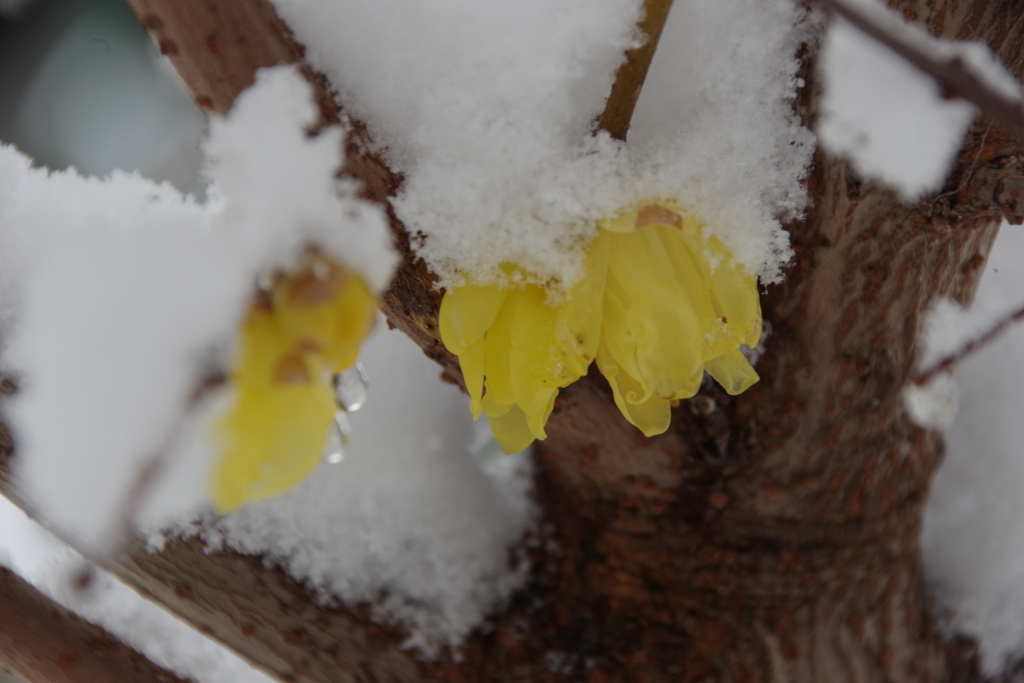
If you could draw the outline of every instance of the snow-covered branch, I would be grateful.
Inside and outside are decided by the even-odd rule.
[[[939,374],[950,372],[961,362],[986,346],[1016,323],[1024,320],[1024,307],[1020,307],[1011,313],[995,321],[987,330],[977,337],[964,344],[955,351],[945,356],[912,377],[911,381],[918,386],[923,386],[927,384]]]
[[[1010,96],[981,75],[959,55],[946,56],[926,50],[923,44],[913,41],[891,29],[863,8],[846,0],[816,0],[821,4],[845,19],[866,34],[882,43],[919,69],[936,79],[947,96],[962,98],[974,104],[983,112],[1016,136],[1024,139],[1024,100]]]

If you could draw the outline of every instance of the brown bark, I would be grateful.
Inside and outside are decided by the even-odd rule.
[[[370,624],[360,606],[317,608],[295,582],[257,560],[230,553],[206,555],[196,541],[171,543],[161,555],[134,549],[114,570],[283,680],[421,681],[940,681],[972,676],[968,648],[944,645],[929,614],[917,547],[922,507],[942,452],[940,438],[908,422],[899,394],[913,366],[920,318],[937,296],[971,297],[1003,213],[1020,221],[1013,194],[1022,184],[1021,146],[983,119],[973,126],[944,191],[908,208],[884,188],[860,180],[843,162],[818,156],[809,182],[813,203],[805,220],[788,225],[797,255],[783,284],[770,288],[762,303],[772,331],[758,369],[763,381],[737,399],[710,388],[676,409],[670,432],[647,440],[620,418],[604,381],[594,373],[562,392],[536,457],[538,493],[550,538],[535,551],[533,580],[506,609],[470,638],[461,657],[426,663],[398,649],[402,634]],[[249,79],[217,76],[241,71],[225,54],[173,37],[185,27],[192,36],[230,35],[228,12],[266,18],[264,0],[239,0],[213,4],[196,0],[130,0],[157,40],[176,44],[175,63],[196,92],[221,112]],[[940,36],[985,39],[1018,76],[1024,74],[1024,6],[1013,1],[893,0],[892,4]],[[390,323],[406,331],[455,379],[458,364],[436,339],[438,296],[422,263],[411,256],[402,225],[392,220],[406,260],[383,304]],[[356,125],[345,168],[367,183],[367,196],[383,202],[400,181],[372,156],[364,129]],[[294,59],[303,53],[277,21],[264,22],[273,29],[247,35],[249,56],[229,58],[254,65]],[[340,115],[323,82],[306,66],[306,73],[320,84],[326,122]],[[802,105],[810,119],[815,87]]]
[[[184,679],[156,665],[97,626],[89,623],[51,600],[6,568],[0,566],[0,662],[29,683],[90,683],[123,681],[135,683],[187,683]]]

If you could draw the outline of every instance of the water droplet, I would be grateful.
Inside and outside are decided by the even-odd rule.
[[[351,427],[345,413],[339,409],[336,414],[329,431],[323,454],[324,462],[332,465],[341,463],[345,458],[351,439]]]
[[[369,384],[365,369],[361,362],[357,362],[351,367],[334,375],[333,382],[335,397],[340,408],[345,412],[349,413],[358,411],[364,406],[368,398],[369,390]]]

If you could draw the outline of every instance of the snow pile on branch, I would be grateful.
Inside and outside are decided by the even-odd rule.
[[[1024,399],[1024,327],[1015,326],[975,356],[967,358],[954,373],[959,390],[960,409],[946,432],[947,456],[937,476],[925,514],[922,548],[927,574],[937,589],[935,594],[948,617],[950,629],[979,639],[985,673],[992,677],[1009,661],[1024,655],[1024,528],[1024,499],[1019,495],[1024,479],[1024,426],[1019,416]],[[934,361],[973,338],[995,321],[1023,303],[1024,277],[1019,265],[1024,259],[1024,236],[1017,227],[1005,224],[994,247],[974,305],[967,312],[952,304],[943,305],[932,317],[927,342],[926,362]]]
[[[20,379],[20,391],[7,410],[18,447],[18,485],[51,522],[89,548],[118,524],[126,496],[144,466],[181,444],[189,398],[204,373],[223,367],[257,276],[268,269],[294,265],[310,243],[360,271],[378,288],[386,284],[394,259],[383,214],[355,197],[355,188],[333,182],[339,163],[341,131],[329,130],[310,140],[303,131],[318,115],[307,83],[291,68],[285,67],[262,72],[255,87],[243,94],[228,119],[214,124],[208,144],[213,199],[202,207],[167,185],[156,185],[138,176],[117,172],[104,180],[31,168],[29,160],[10,147],[0,147],[0,297],[4,304],[4,366]],[[204,476],[184,499],[203,495]]]
[[[817,131],[825,148],[833,154],[848,157],[859,173],[888,183],[908,201],[940,188],[961,146],[962,138],[978,109],[966,100],[947,98],[936,80],[887,47],[839,17],[830,28],[821,55],[825,89]],[[876,0],[857,0],[851,3],[888,31],[939,63],[957,58],[994,89],[1013,97],[1021,97],[1020,87],[985,44],[937,40],[919,26],[907,22]]]
[[[279,13],[307,47],[310,61],[327,74],[351,112],[367,124],[392,166],[406,177],[395,207],[411,234],[421,237],[417,249],[446,285],[457,284],[468,271],[479,279],[494,276],[501,261],[517,262],[541,281],[568,287],[578,278],[583,248],[596,233],[595,221],[640,200],[660,196],[689,208],[745,263],[767,280],[774,280],[790,251],[779,222],[797,215],[807,201],[800,181],[810,160],[813,138],[791,111],[798,86],[796,52],[811,33],[807,14],[788,0],[701,0],[674,5],[635,115],[628,145],[589,132],[593,118],[601,111],[624,51],[638,42],[635,25],[642,9],[638,0],[523,0],[515,2],[384,0],[371,3],[349,0],[327,3],[274,0]]]

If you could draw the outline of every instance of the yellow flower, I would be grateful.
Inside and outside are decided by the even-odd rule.
[[[322,257],[316,256],[298,273],[277,278],[269,292],[261,292],[250,309],[241,331],[240,347],[230,378],[234,388],[234,404],[214,427],[222,450],[213,474],[211,497],[217,511],[227,513],[249,500],[271,497],[299,483],[319,462],[337,407],[329,381],[332,374],[350,367],[357,358],[360,344],[373,326],[376,300],[361,277]]]
[[[616,403],[625,418],[649,436],[662,433],[668,428],[672,403],[696,395],[706,371],[731,394],[742,393],[759,378],[738,347],[756,344],[761,334],[761,317],[756,277],[734,262],[731,254],[717,238],[704,236],[701,225],[672,203],[652,199],[599,223],[598,235],[587,248],[583,277],[557,306],[550,305],[546,288],[536,284],[480,285],[471,282],[448,290],[442,301],[439,324],[443,342],[459,358],[475,418],[487,414],[496,439],[508,454],[546,437],[544,429],[559,389],[582,377],[594,359],[611,385]],[[513,275],[517,268],[506,264],[505,275]]]

